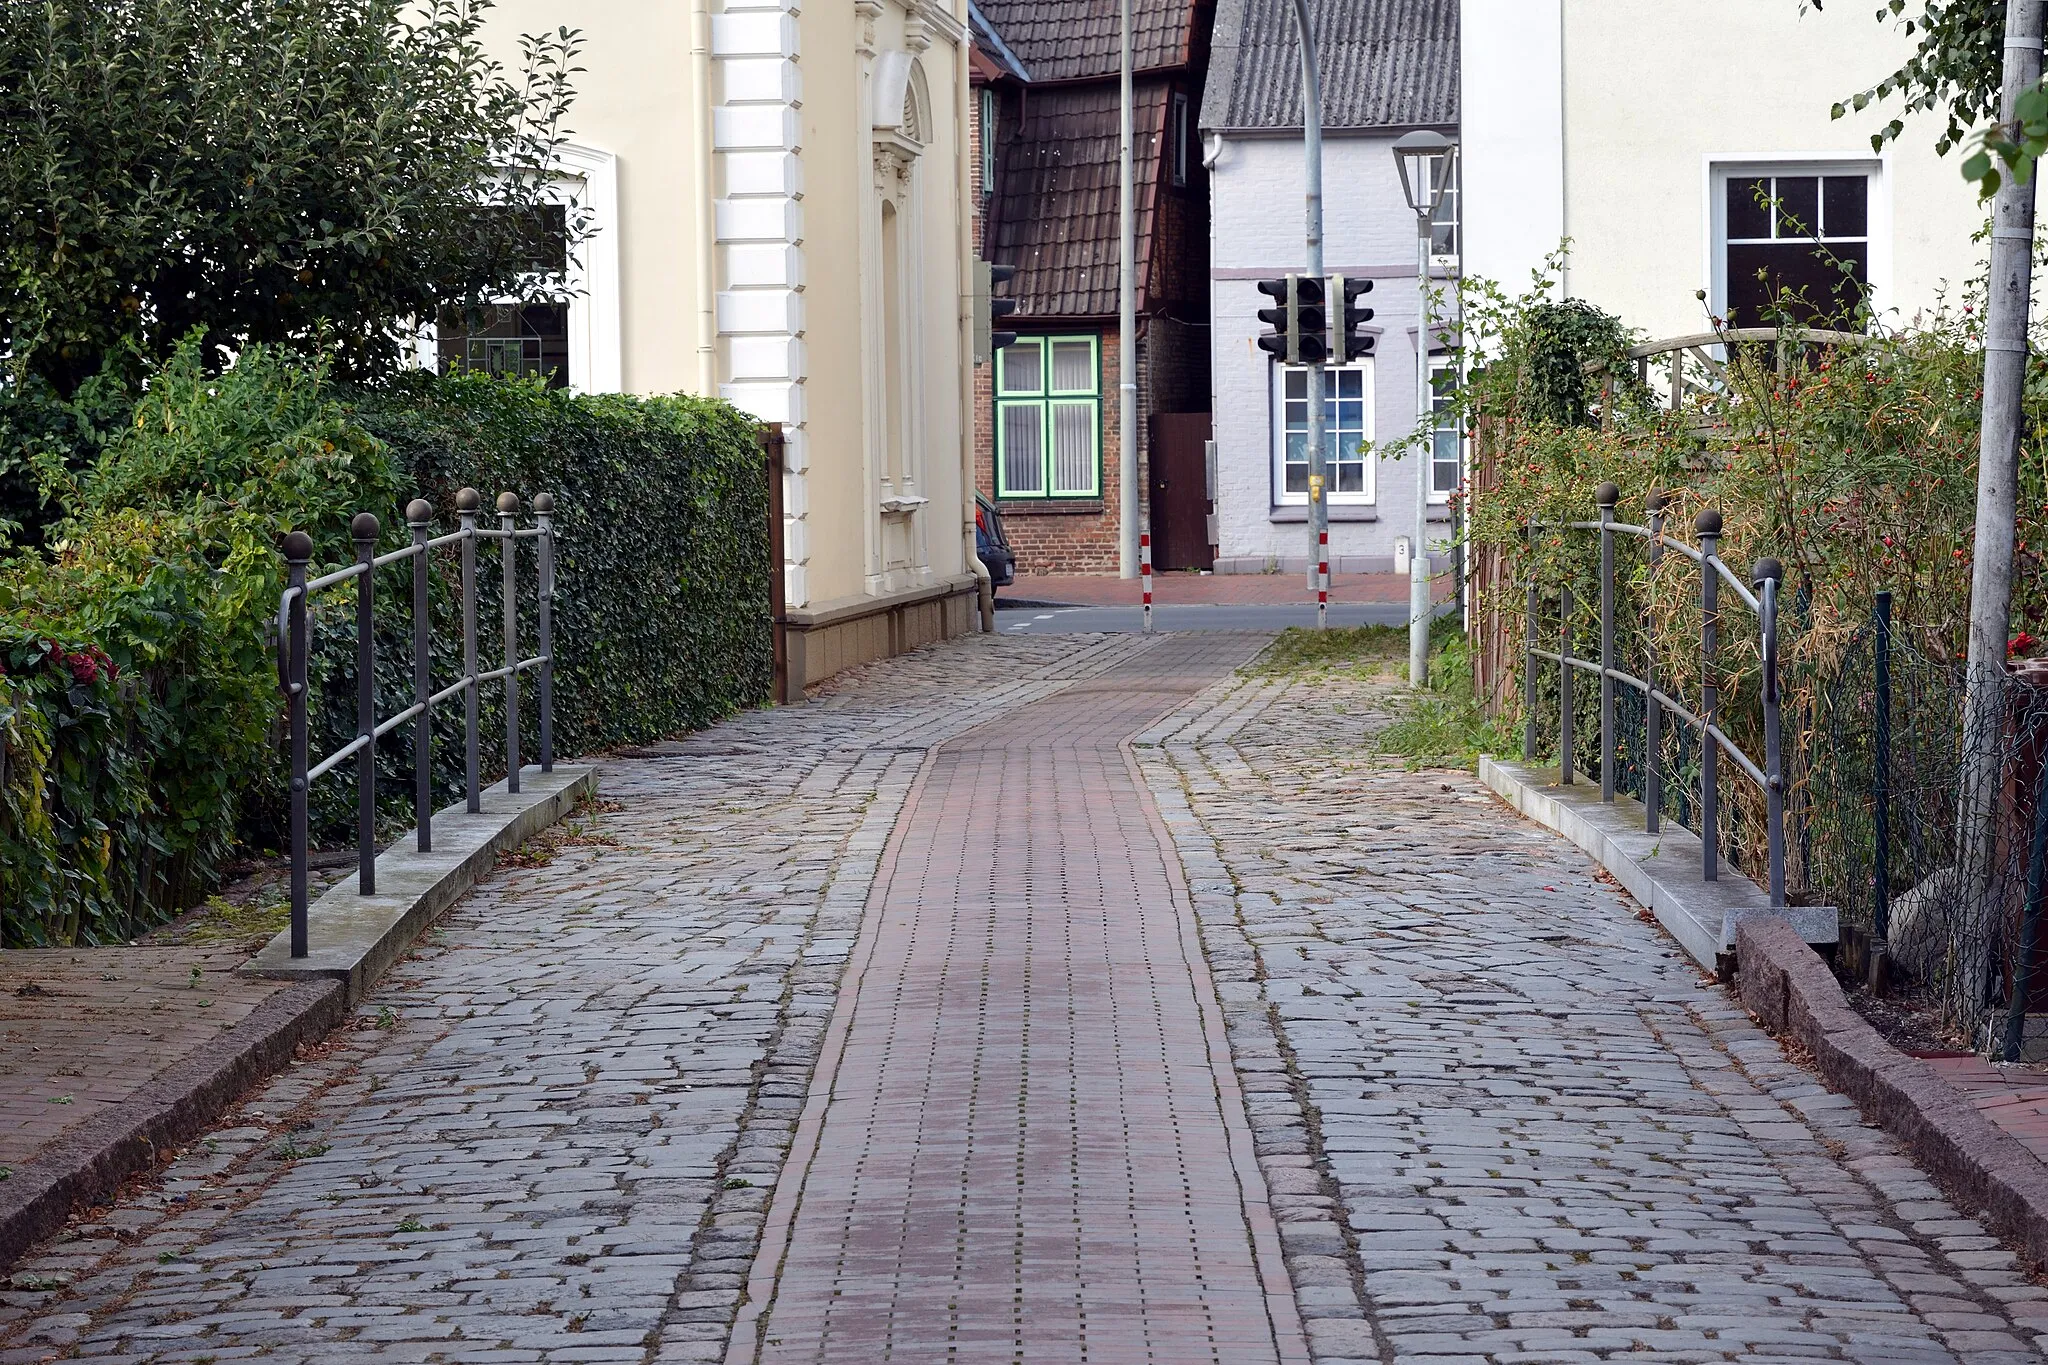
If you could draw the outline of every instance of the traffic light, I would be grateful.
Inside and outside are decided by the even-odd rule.
[[[994,286],[1008,282],[1015,275],[1017,267],[976,259],[975,266],[974,326],[974,363],[987,363],[997,351],[1015,342],[1016,332],[994,330],[994,322],[1016,312],[1019,304],[1014,299],[994,297]]]
[[[1258,310],[1258,317],[1276,330],[1257,339],[1259,348],[1289,364],[1309,364],[1322,362],[1328,356],[1327,321],[1323,280],[1291,274],[1283,278],[1258,281],[1256,286],[1259,292],[1274,299],[1281,306]]]
[[[1330,352],[1328,318],[1325,303],[1325,284],[1320,277],[1296,276],[1295,281],[1295,309],[1298,344],[1297,363],[1312,364],[1326,361]]]
[[[1284,278],[1257,281],[1258,292],[1274,299],[1279,306],[1259,309],[1257,317],[1275,330],[1258,338],[1257,346],[1282,361],[1292,363],[1297,356],[1296,327],[1293,305],[1295,277],[1291,275]]]
[[[1333,364],[1343,364],[1371,354],[1374,348],[1374,338],[1359,332],[1374,316],[1373,308],[1359,306],[1357,300],[1374,288],[1372,280],[1332,276],[1329,280],[1329,297],[1336,314],[1331,332],[1330,359]]]

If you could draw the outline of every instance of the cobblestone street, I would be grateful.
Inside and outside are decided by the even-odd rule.
[[[2037,1361],[2048,1294],[1881,1134],[1798,1065],[1575,850],[1510,813],[1466,773],[1409,773],[1371,749],[1389,689],[1356,676],[1238,673],[1258,638],[974,637],[842,676],[804,706],[751,713],[693,737],[605,761],[602,802],[460,903],[337,1033],[144,1185],[23,1261],[0,1300],[0,1361],[754,1362],[1141,1362],[1400,1361]]]

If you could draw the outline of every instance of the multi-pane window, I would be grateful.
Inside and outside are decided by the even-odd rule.
[[[1372,384],[1369,364],[1327,368],[1324,377],[1325,415],[1324,449],[1326,493],[1330,502],[1370,503],[1374,496],[1373,461],[1364,449],[1372,434],[1371,416]],[[1304,504],[1308,501],[1309,475],[1307,444],[1309,410],[1307,369],[1296,367],[1277,368],[1278,401],[1275,405],[1276,504]]]
[[[438,357],[442,371],[470,370],[505,377],[544,376],[551,387],[564,388],[570,384],[569,345],[570,304],[559,302],[506,302],[444,313],[436,330]],[[508,239],[535,277],[564,277],[570,268],[567,208],[561,204],[542,204],[519,210],[490,206],[478,209],[473,216],[478,233]]]
[[[1432,234],[1431,255],[1436,264],[1454,264],[1460,249],[1461,159],[1454,156],[1439,156],[1431,158],[1432,185],[1443,184],[1443,194],[1432,217]],[[1444,183],[1448,164],[1448,183]]]
[[[1026,336],[999,351],[996,391],[996,455],[998,495],[1005,498],[1100,497],[1101,488],[1101,407],[1099,341],[1095,336],[1061,337]]]
[[[1725,315],[1731,327],[1772,326],[1784,312],[1803,324],[1838,327],[1851,326],[1868,285],[1870,258],[1869,175],[1858,170],[1836,174],[1728,174],[1724,181],[1721,248]]]
[[[1433,357],[1431,361],[1432,397],[1432,428],[1429,501],[1443,504],[1458,489],[1462,473],[1462,421],[1458,410],[1457,369],[1454,362],[1445,357]]]
[[[469,314],[450,314],[438,330],[438,354],[443,372],[464,370],[502,377],[544,376],[549,387],[562,388],[569,386],[568,331],[569,304],[507,305],[486,306]]]

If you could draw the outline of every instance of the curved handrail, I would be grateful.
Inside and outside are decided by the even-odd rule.
[[[1572,654],[1569,583],[1559,587],[1562,635],[1555,651],[1538,648],[1535,631],[1541,595],[1535,582],[1528,583],[1524,757],[1534,758],[1536,736],[1534,667],[1538,658],[1601,678],[1602,798],[1614,798],[1613,765],[1618,754],[1613,686],[1631,686],[1646,698],[1648,735],[1645,804],[1650,832],[1659,828],[1661,761],[1657,738],[1663,713],[1673,715],[1709,742],[1701,768],[1701,830],[1705,878],[1718,876],[1718,771],[1712,756],[1723,752],[1765,797],[1771,905],[1785,906],[1783,815],[1784,785],[1777,671],[1777,590],[1783,574],[1773,559],[1760,563],[1754,591],[1715,551],[1721,537],[1718,513],[1702,517],[1700,545],[1688,544],[1664,530],[1662,506],[1653,500],[1649,527],[1613,520],[1616,491],[1611,483],[1601,488],[1599,521],[1527,522],[1528,532],[1593,532],[1601,536],[1599,661]],[[1655,685],[1652,678],[1635,676],[1615,666],[1615,569],[1612,538],[1619,533],[1650,542],[1654,563],[1664,550],[1673,550],[1700,567],[1702,703],[1697,713]],[[1762,706],[1766,753],[1761,764],[1744,752],[1718,724],[1719,599],[1716,590],[1724,584],[1756,617],[1763,673]],[[1572,781],[1572,705],[1568,686],[1559,695],[1560,782]],[[1654,656],[1645,672],[1656,672]]]

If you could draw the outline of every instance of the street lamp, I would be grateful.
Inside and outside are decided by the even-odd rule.
[[[1429,296],[1434,220],[1453,179],[1458,144],[1439,132],[1424,130],[1408,133],[1393,142],[1393,150],[1406,200],[1416,216],[1418,244],[1418,321],[1416,355],[1418,423],[1430,423],[1433,442],[1433,395],[1429,372]],[[1418,463],[1415,487],[1415,530],[1410,557],[1411,618],[1410,635],[1410,667],[1411,687],[1426,686],[1432,607],[1426,537],[1431,459],[1427,454]]]

